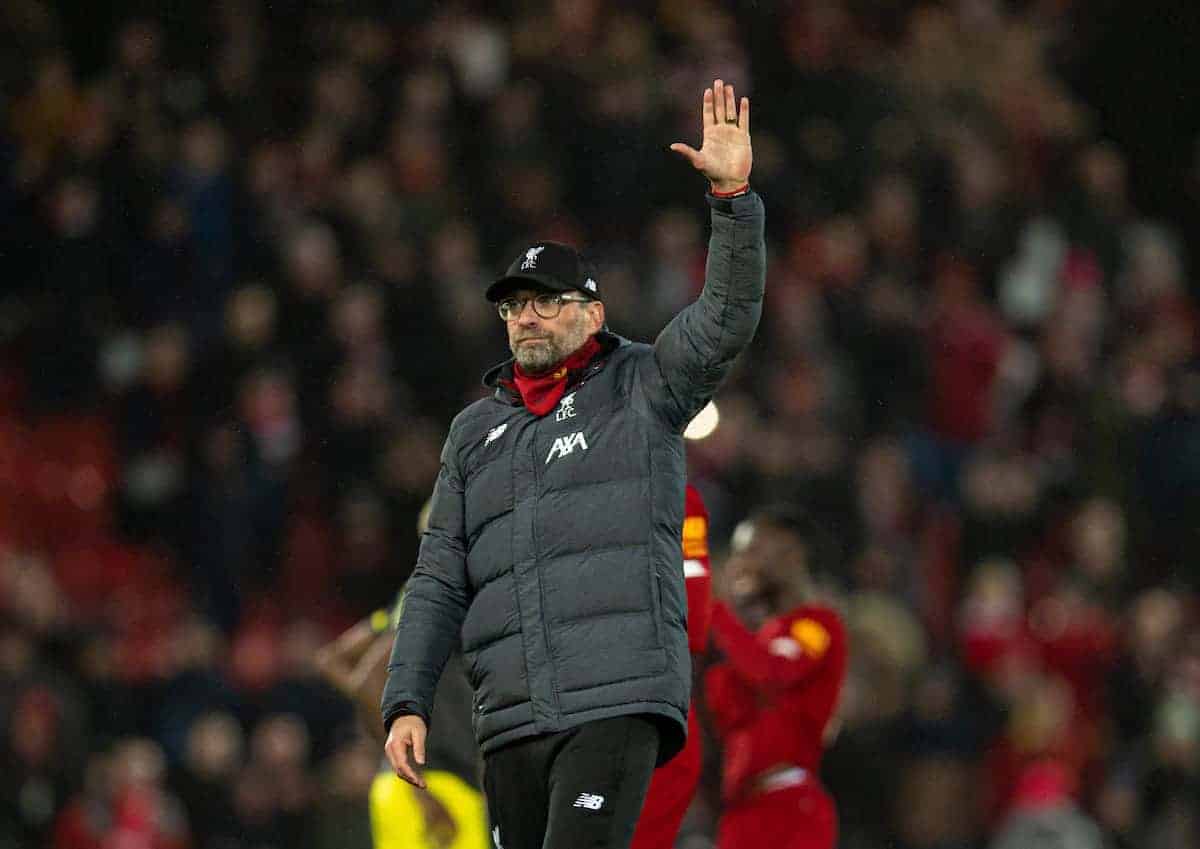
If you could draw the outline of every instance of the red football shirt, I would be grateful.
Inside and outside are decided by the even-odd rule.
[[[694,655],[700,655],[706,648],[711,616],[711,580],[708,541],[708,512],[699,492],[690,484],[686,487],[685,516],[682,535],[683,565],[687,598],[689,650]]]
[[[700,731],[693,710],[689,710],[688,737],[684,749],[673,759],[654,773],[630,849],[670,849],[673,845],[681,823],[695,793],[701,770],[701,752]],[[685,517],[682,533],[683,564],[687,596],[689,648],[693,655],[703,652],[707,644],[711,607],[711,580],[707,530],[708,514],[699,492],[690,485],[686,488]]]
[[[724,745],[723,794],[730,801],[746,795],[754,778],[773,767],[797,766],[816,774],[820,764],[826,730],[837,707],[846,672],[848,648],[846,632],[840,616],[831,608],[808,604],[766,622],[755,634],[751,631],[720,601],[714,604],[711,624],[716,641],[727,660],[710,668],[706,676],[705,695]]]

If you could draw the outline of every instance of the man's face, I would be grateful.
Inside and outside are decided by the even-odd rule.
[[[548,372],[581,347],[587,339],[604,325],[604,307],[598,300],[585,303],[568,301],[563,303],[559,315],[550,319],[543,318],[536,313],[531,302],[524,304],[519,314],[509,318],[506,322],[510,348],[516,361],[527,374],[538,375]],[[529,288],[513,291],[510,296],[519,299],[531,299],[540,293]]]
[[[805,549],[792,532],[764,522],[743,521],[735,530],[731,543],[731,553],[725,567],[729,572],[729,589],[734,601],[741,604],[765,603],[772,608],[776,600],[784,591],[801,592],[807,583],[807,561]]]

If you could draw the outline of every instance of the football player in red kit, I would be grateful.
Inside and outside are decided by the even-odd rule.
[[[833,735],[835,713],[847,667],[847,638],[840,614],[813,599],[813,575],[820,566],[820,533],[803,514],[785,506],[759,511],[736,528],[721,583],[723,599],[713,605],[711,629],[725,660],[707,670],[704,696],[713,715],[724,750],[722,784],[723,810],[718,830],[717,849],[834,849],[837,837],[837,817],[833,801],[817,777],[823,748]],[[758,626],[753,631],[726,605],[725,598]]]
[[[692,800],[700,777],[702,756],[699,729],[694,707],[689,711],[687,744],[678,755],[654,773],[630,849],[671,849],[685,814]],[[682,532],[683,564],[687,597],[689,647],[693,657],[701,654],[706,647],[711,609],[711,583],[707,534],[708,514],[699,492],[689,484],[686,489],[685,516]]]

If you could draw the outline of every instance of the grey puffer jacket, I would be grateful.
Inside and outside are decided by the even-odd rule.
[[[660,721],[660,764],[674,755],[685,742],[691,676],[680,543],[685,487],[683,428],[713,394],[754,333],[761,313],[765,277],[764,210],[756,194],[729,199],[708,198],[713,218],[705,285],[700,298],[676,315],[652,346],[600,333],[603,350],[568,389],[557,408],[539,419],[500,380],[511,373],[511,360],[484,377],[495,393],[467,407],[451,424],[416,569],[407,584],[382,703],[385,724],[408,712],[429,720],[436,683],[455,642],[459,639],[474,692],[473,716],[476,738],[484,754],[512,741],[618,715],[647,713]]]

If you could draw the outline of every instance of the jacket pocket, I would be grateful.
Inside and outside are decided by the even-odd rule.
[[[550,636],[559,692],[570,692],[613,684],[632,679],[660,675],[666,667],[666,651],[656,643],[655,627],[651,611],[643,610],[586,619],[551,627]]]

